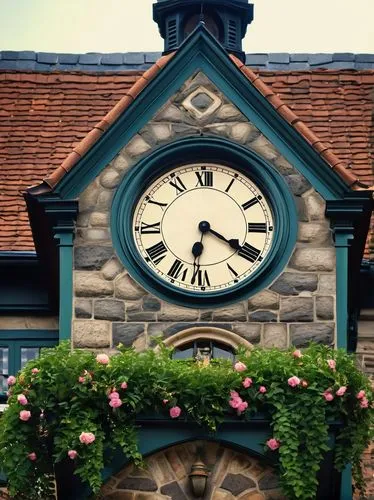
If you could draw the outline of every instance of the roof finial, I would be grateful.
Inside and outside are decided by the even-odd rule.
[[[204,15],[204,3],[202,0],[201,4],[200,17],[200,24],[205,24]]]

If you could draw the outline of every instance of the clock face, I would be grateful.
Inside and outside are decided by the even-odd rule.
[[[264,194],[255,183],[239,171],[227,166],[207,163],[195,163],[177,167],[165,173],[155,180],[142,194],[136,206],[133,217],[133,237],[138,252],[145,266],[160,278],[178,289],[183,289],[192,292],[209,292],[230,289],[247,279],[259,268],[271,248],[274,231],[272,212]]]

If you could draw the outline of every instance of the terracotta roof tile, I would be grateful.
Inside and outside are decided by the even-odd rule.
[[[31,185],[39,184],[42,178],[50,179],[52,187],[59,181],[57,177],[76,164],[79,155],[72,152],[75,147],[82,154],[79,144],[92,129],[95,134],[105,131],[133,99],[126,93],[142,77],[149,81],[168,60],[163,59],[144,73],[140,71],[127,71],[114,74],[57,73],[18,73],[7,71],[0,73],[0,221],[7,229],[0,232],[0,250],[33,250],[33,242],[23,199],[21,193]],[[337,70],[289,71],[252,71],[239,61],[241,70],[250,81],[262,80],[268,87],[270,95],[279,96],[285,105],[278,107],[278,112],[295,127],[303,127],[303,134],[320,155],[329,149],[342,160],[333,167],[342,176],[348,175],[346,182],[350,182],[352,172],[365,184],[373,184],[374,128],[372,117],[374,88],[374,71]],[[353,189],[362,189],[359,184],[354,184]],[[304,123],[311,135],[305,132]],[[344,165],[348,165],[351,170],[345,170]],[[368,247],[365,256],[370,257]],[[316,135],[320,140],[314,143]],[[63,165],[62,171],[57,168]]]
[[[253,78],[251,72],[247,70],[241,61],[234,56],[230,55],[231,59],[235,64],[250,80],[259,92],[273,105],[276,110],[285,104],[272,90],[266,83],[259,78]],[[330,166],[333,170],[338,163],[340,168],[334,169],[346,183],[350,186],[360,185],[360,180],[354,174],[347,170],[343,171],[344,167],[341,161],[335,154],[331,148],[328,147],[320,153],[317,148],[316,150],[320,155]],[[320,141],[316,137],[306,124],[295,120],[292,115],[287,114],[283,108],[282,116],[313,146]],[[327,118],[331,115],[327,109],[313,109],[308,113],[313,117],[322,117]],[[333,75],[327,74],[325,79],[323,80],[325,84],[336,79]],[[347,112],[352,116],[361,116],[359,110],[356,114],[352,109]],[[321,76],[312,74],[312,80],[320,80]],[[273,87],[276,82],[273,81]],[[291,117],[291,120],[286,119]]]
[[[107,128],[115,122],[118,118],[148,84],[150,80],[141,76],[126,92],[126,94],[105,116],[84,138],[74,149],[73,151],[60,166],[50,175],[43,180],[52,190],[66,173],[71,170],[84,154],[86,154],[89,150],[99,139],[103,135],[101,123],[107,123]],[[163,68],[169,60],[173,57],[174,53],[171,53],[166,56],[161,57],[154,65],[149,72],[148,79],[151,75],[155,76],[159,70]],[[151,70],[156,67],[157,71]]]

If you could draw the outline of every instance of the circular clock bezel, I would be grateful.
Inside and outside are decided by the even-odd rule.
[[[123,179],[113,199],[111,217],[111,227],[113,243],[118,256],[131,276],[148,291],[166,301],[188,307],[211,308],[238,301],[253,295],[272,282],[284,268],[290,257],[296,242],[297,230],[297,217],[294,199],[281,175],[261,157],[251,150],[225,139],[209,137],[195,137],[183,139],[159,148],[133,166]],[[271,247],[260,266],[247,278],[241,281],[234,287],[220,290],[200,292],[181,289],[161,278],[146,265],[139,253],[133,235],[133,216],[137,205],[146,188],[161,176],[174,168],[184,165],[201,162],[214,163],[230,167],[240,172],[254,183],[264,195],[272,211],[275,228]]]

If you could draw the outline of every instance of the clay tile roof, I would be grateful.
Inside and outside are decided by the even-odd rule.
[[[72,168],[86,150],[133,100],[130,90],[137,81],[142,81],[136,88],[140,89],[146,80],[152,79],[167,61],[167,57],[150,67],[156,58],[152,55],[123,54],[123,58],[102,56],[96,67],[92,60],[73,54],[61,55],[57,58],[40,57],[35,53],[1,53],[0,55],[0,250],[33,250],[34,246],[22,192],[31,185],[39,184],[43,178],[48,179],[47,189],[55,185],[68,169]],[[355,189],[363,189],[361,185],[373,185],[374,131],[374,56],[355,55],[353,68],[352,58],[342,67],[349,54],[341,54],[339,60],[332,58],[332,63],[316,55],[292,54],[282,63],[270,54],[264,64],[260,64],[262,55],[257,55],[256,72],[242,65],[240,69],[258,89],[265,89],[267,97],[287,121],[296,128],[321,156],[325,153],[328,163],[336,171]],[[374,243],[366,249],[365,258],[374,258]],[[318,69],[317,63],[328,68],[335,68],[334,63],[341,65],[335,69]],[[40,66],[34,68],[26,66],[30,61]],[[120,59],[125,66],[115,65]],[[283,64],[280,71],[274,64]],[[308,60],[308,66],[298,68]]]
[[[335,172],[343,179],[346,184],[354,189],[363,189],[370,187],[362,183],[359,178],[347,169],[345,164],[338,157],[329,146],[322,144],[318,138],[300,118],[288,108],[285,104],[261,78],[257,75],[240,60],[235,56],[230,53],[230,58],[234,63],[263,96],[272,104],[274,108],[280,112],[284,119],[297,130]]]
[[[125,94],[109,112],[105,116],[101,121],[97,123],[94,127],[79,143],[56,170],[42,180],[48,185],[52,190],[64,176],[68,172],[76,165],[82,156],[87,153],[92,146],[98,141],[108,127],[110,127],[136,98],[137,96],[168,62],[176,52],[163,56],[149,69],[127,90]]]

